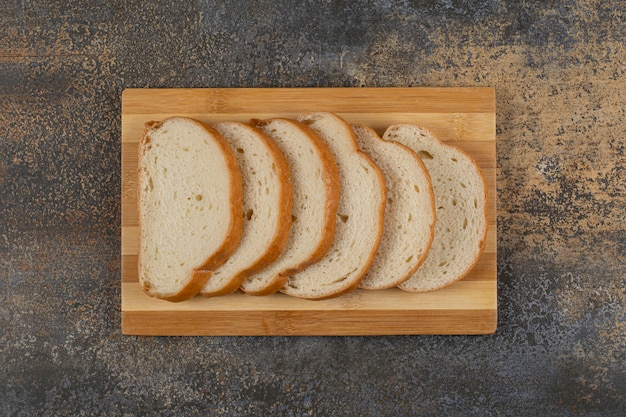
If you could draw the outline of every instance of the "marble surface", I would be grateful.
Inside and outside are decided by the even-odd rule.
[[[626,124],[626,3],[589,1],[535,2],[463,1],[388,2],[286,1],[94,2],[18,0],[0,3],[0,350],[0,416],[122,415],[449,416],[624,416],[626,408],[626,159],[625,152]],[[203,337],[179,338],[122,336],[120,332],[120,94],[126,87],[290,87],[294,86],[494,86],[497,100],[497,159],[499,328],[494,335],[475,337]]]

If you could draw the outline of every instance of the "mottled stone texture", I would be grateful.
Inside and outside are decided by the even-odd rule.
[[[625,148],[626,126],[626,3],[614,1],[499,2],[495,1],[309,2],[259,1],[122,2],[18,1],[0,3],[0,349],[0,415],[103,415],[470,416],[624,416],[626,407],[626,163]],[[499,329],[495,335],[482,337],[145,338],[120,335],[120,94],[125,87],[287,87],[293,86],[492,86],[497,93]]]

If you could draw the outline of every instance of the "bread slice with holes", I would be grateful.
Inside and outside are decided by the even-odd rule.
[[[289,165],[281,150],[268,136],[258,129],[247,124],[236,122],[222,122],[211,125],[223,135],[234,150],[242,176],[243,190],[243,225],[241,241],[237,249],[226,262],[214,271],[212,277],[201,290],[201,294],[205,296],[225,295],[236,291],[247,277],[261,270],[278,258],[283,251],[287,241],[291,222],[292,194]]]
[[[139,145],[138,178],[139,247],[138,264],[138,278],[145,292],[151,296],[171,301],[183,301],[196,295],[209,279],[213,270],[225,261],[236,248],[240,240],[242,225],[242,180],[235,155],[221,134],[212,128],[196,120],[180,117],[173,117],[162,121],[149,123]]]
[[[261,271],[245,279],[241,286],[241,290],[252,295],[266,295],[274,293],[285,285],[289,276],[316,262],[326,254],[334,239],[336,216],[340,189],[338,168],[329,147],[312,129],[294,120],[277,118],[268,120],[252,120],[251,123],[272,138],[289,162],[293,194],[292,223],[285,249],[277,260]]]
[[[380,170],[368,156],[358,150],[355,134],[347,122],[335,114],[324,112],[316,112],[302,115],[297,119],[316,131],[328,145],[338,165],[341,191],[339,199],[336,222],[335,239],[327,254],[318,262],[298,273],[290,276],[286,285],[281,291],[292,296],[310,299],[325,299],[343,294],[357,287],[372,262],[382,236],[386,192],[384,179]]]
[[[353,124],[352,127],[355,132],[360,149],[371,157],[384,174],[387,188],[384,228],[380,246],[373,263],[360,284],[360,288],[369,289],[382,289],[394,287],[407,280],[425,260],[434,237],[435,217],[434,197],[430,176],[418,155],[407,147],[397,142],[383,140],[375,131],[366,126]]]
[[[449,285],[464,277],[478,261],[485,246],[487,230],[486,199],[486,188],[483,176],[478,165],[469,155],[459,148],[442,142],[427,130],[415,125],[405,124],[389,126],[382,137],[387,140],[396,141],[414,150],[421,158],[429,172],[433,186],[437,219],[434,239],[427,258],[420,268],[406,281],[398,286],[403,290],[415,292],[424,292],[439,289]]]

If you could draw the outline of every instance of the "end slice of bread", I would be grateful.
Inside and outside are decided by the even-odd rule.
[[[435,236],[427,258],[418,270],[406,281],[398,286],[404,290],[414,292],[423,292],[435,290],[449,285],[464,277],[476,264],[485,246],[487,230],[486,199],[486,186],[478,164],[466,153],[457,147],[446,144],[438,140],[431,132],[418,126],[406,124],[389,126],[383,136],[384,139],[399,142],[415,151],[422,159],[431,177],[435,197],[436,217]]]
[[[162,121],[149,123],[139,145],[138,185],[139,237],[138,277],[144,291],[151,296],[172,301],[181,301],[195,296],[211,276],[211,271],[225,261],[235,250],[240,240],[242,225],[242,182],[235,155],[220,133],[199,121],[181,117],[173,117]]]
[[[237,249],[224,264],[214,271],[210,279],[202,289],[201,294],[205,296],[225,295],[236,291],[241,285],[245,278],[261,270],[278,258],[283,251],[288,239],[291,220],[292,198],[289,165],[280,148],[263,132],[247,124],[235,122],[221,122],[211,125],[224,136],[235,152],[242,176],[243,188],[243,227],[241,241]]]
[[[281,256],[273,263],[261,271],[247,278],[241,285],[241,290],[252,295],[267,295],[275,292],[284,286],[290,274],[294,274],[319,260],[326,254],[334,239],[336,216],[340,190],[338,169],[333,156],[328,146],[313,130],[302,124],[290,119],[277,118],[268,120],[253,120],[251,123],[270,136],[282,151],[289,162],[293,195],[292,222],[286,247]]]
[[[372,262],[382,236],[386,189],[383,176],[380,170],[368,156],[358,150],[354,133],[347,122],[335,114],[323,112],[301,115],[298,120],[316,131],[328,145],[338,165],[341,190],[339,199],[336,222],[335,238],[333,244],[324,258],[300,272],[290,276],[288,282],[281,291],[292,296],[310,299],[322,299],[341,295],[357,287]]]
[[[360,149],[371,157],[384,174],[387,188],[387,194],[383,235],[377,254],[372,265],[360,284],[360,288],[369,289],[382,289],[394,287],[407,280],[425,260],[433,239],[435,223],[435,204],[430,176],[418,155],[407,147],[397,142],[385,141],[372,129],[363,125],[351,125],[355,132]]]

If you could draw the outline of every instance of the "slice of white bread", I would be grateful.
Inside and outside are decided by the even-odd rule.
[[[312,128],[325,140],[334,156],[338,166],[341,189],[336,221],[335,239],[326,256],[319,261],[300,272],[290,276],[288,282],[281,291],[292,296],[310,299],[323,299],[340,295],[357,287],[373,260],[382,235],[386,192],[384,179],[380,170],[369,157],[358,150],[354,133],[346,121],[334,114],[325,112],[316,112],[300,116],[298,120]]]
[[[389,126],[383,136],[384,139],[399,142],[412,149],[421,157],[431,177],[435,197],[436,217],[435,236],[426,260],[413,276],[398,286],[404,290],[414,292],[423,292],[435,290],[449,285],[465,276],[477,262],[485,246],[487,229],[486,200],[486,186],[478,164],[466,153],[457,147],[446,144],[438,140],[431,132],[416,125],[402,124]]]
[[[234,153],[219,132],[193,119],[175,117],[148,124],[139,145],[138,178],[139,245],[138,268],[139,280],[146,294],[171,301],[180,301],[194,297],[211,276],[211,271],[224,262],[236,248],[240,239],[242,227],[242,180]]]
[[[353,124],[352,127],[355,132],[360,149],[371,157],[384,174],[387,188],[387,196],[385,212],[384,229],[381,242],[375,259],[359,286],[365,289],[382,289],[394,287],[407,280],[425,260],[434,237],[435,217],[434,197],[430,176],[418,155],[407,147],[397,142],[385,141],[373,130],[367,126]]]
[[[292,222],[288,240],[284,252],[276,261],[261,271],[249,277],[242,283],[241,290],[252,295],[266,295],[274,293],[285,285],[290,274],[294,274],[319,260],[325,255],[332,244],[335,232],[336,216],[340,190],[338,169],[333,156],[327,144],[311,129],[305,125],[290,119],[278,118],[267,120],[252,120],[251,123],[271,137],[282,151],[289,162],[293,195]]]
[[[272,140],[260,130],[247,124],[235,122],[222,122],[211,125],[224,136],[235,152],[242,176],[243,188],[243,230],[240,244],[237,249],[224,264],[214,271],[212,277],[201,290],[201,295],[210,296],[229,294],[237,290],[246,277],[259,271],[278,258],[284,249],[288,238],[291,221],[292,195],[289,166],[282,152]]]

